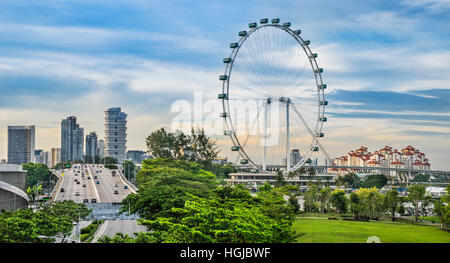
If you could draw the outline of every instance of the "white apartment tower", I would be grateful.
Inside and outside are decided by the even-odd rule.
[[[121,111],[121,107],[113,107],[105,111],[105,157],[112,157],[116,159],[118,163],[122,163],[126,158],[126,135],[127,114]]]

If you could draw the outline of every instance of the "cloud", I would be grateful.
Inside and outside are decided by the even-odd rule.
[[[450,1],[448,0],[406,0],[402,1],[403,5],[415,8],[424,8],[429,11],[433,13],[439,13],[448,11],[449,8],[450,10]]]

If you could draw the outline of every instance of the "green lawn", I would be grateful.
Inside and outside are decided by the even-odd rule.
[[[450,233],[441,230],[437,227],[404,223],[395,223],[383,221],[381,222],[364,222],[337,220],[329,220],[325,217],[297,217],[293,226],[294,230],[302,236],[297,238],[297,242],[304,243],[366,243],[369,236],[376,236],[380,239],[382,243],[450,243]]]

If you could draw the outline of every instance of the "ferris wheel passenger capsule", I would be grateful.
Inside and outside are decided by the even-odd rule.
[[[283,22],[283,27],[290,27],[291,25],[291,23],[289,22],[285,22],[284,24]]]
[[[229,130],[225,131],[224,130],[224,135],[229,136],[233,134],[233,131]]]
[[[247,31],[241,31],[237,34],[241,37],[245,37],[247,35]]]
[[[315,146],[317,147],[313,147],[312,150],[317,152],[318,150],[319,152],[319,147]]]
[[[223,61],[225,63],[231,63],[232,59],[230,58],[224,58]]]
[[[266,18],[262,18],[264,19],[260,19],[260,24],[267,24],[268,23],[268,19]]]
[[[301,30],[297,30],[293,31],[296,35],[300,35],[301,34]]]
[[[227,94],[223,93],[219,94],[218,95],[218,99],[227,99]]]
[[[324,133],[317,133],[316,136],[319,137],[324,137]]]
[[[238,47],[238,43],[231,43],[230,46],[230,48],[237,48]]]
[[[305,40],[304,42],[303,40],[303,45],[307,45],[306,46],[310,44],[310,40]]]
[[[319,89],[322,89],[323,90],[327,88],[327,84],[321,84],[323,85],[319,85]]]
[[[240,149],[240,147],[238,146],[232,146],[231,149],[231,151],[239,151]]]
[[[248,164],[248,160],[246,159],[241,159],[240,162],[242,164]]]
[[[307,160],[304,162],[309,164],[313,162],[312,161],[311,159],[307,159]]]
[[[228,76],[226,75],[221,75],[220,77],[219,75],[219,80],[228,80]]]
[[[314,53],[310,55],[310,58],[317,58],[318,56],[318,54],[316,53]]]
[[[327,122],[327,117],[321,117],[320,120],[321,121],[323,122]]]
[[[320,101],[320,105],[328,105],[328,101]]]
[[[323,73],[323,68],[319,68],[314,71],[317,73]]]
[[[257,27],[257,23],[250,23],[249,26],[249,28],[256,28]]]
[[[281,21],[280,20],[279,18],[276,18],[271,20],[272,24],[277,24]]]
[[[220,115],[220,117],[225,118],[229,115],[225,112],[222,112]]]

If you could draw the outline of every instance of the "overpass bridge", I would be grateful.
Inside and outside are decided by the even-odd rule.
[[[418,174],[424,174],[438,176],[436,175],[441,175],[446,177],[450,179],[450,171],[418,169],[408,168],[383,167],[377,166],[347,166],[325,165],[305,165],[304,168],[308,170],[309,169],[314,169],[316,174],[336,174],[331,172],[334,168],[338,170],[345,169],[350,172],[369,173],[381,173],[395,178],[399,183],[408,185],[413,175]],[[267,172],[260,174],[265,174],[280,170],[285,170],[287,168],[283,165],[267,165]],[[237,168],[243,171],[247,170],[251,170],[253,167],[246,165],[238,165]],[[296,170],[293,174],[298,174],[300,170]]]

